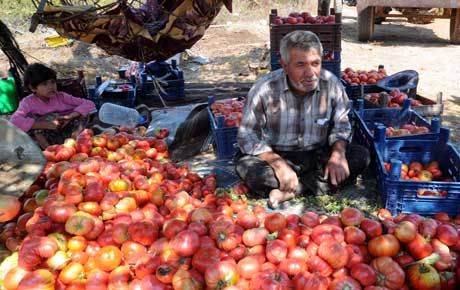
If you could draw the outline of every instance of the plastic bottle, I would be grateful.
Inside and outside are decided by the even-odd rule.
[[[125,126],[130,128],[134,128],[139,124],[141,124],[146,120],[142,117],[137,110],[119,105],[111,103],[104,103],[101,107],[99,111],[99,118],[102,122],[113,125],[120,126]]]

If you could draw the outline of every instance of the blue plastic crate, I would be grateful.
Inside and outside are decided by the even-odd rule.
[[[322,67],[327,70],[328,70],[334,74],[338,78],[340,78],[341,72],[341,53],[339,52],[334,52],[334,60],[323,61],[322,63]],[[279,53],[277,53],[271,52],[270,56],[271,60],[271,64],[270,68],[272,72],[273,71],[281,68],[281,66],[279,62],[280,58]]]
[[[237,135],[238,127],[224,127],[223,116],[221,120],[216,119],[208,106],[207,110],[209,117],[213,136],[217,149],[217,154],[218,158],[231,158],[235,155],[238,150]]]
[[[402,108],[363,109],[363,104],[362,100],[358,100],[358,105],[359,109],[354,111],[354,115],[356,123],[354,135],[357,142],[371,149],[373,148],[373,143],[381,136],[376,136],[374,133],[379,125],[380,126],[398,128],[404,124],[412,124],[418,126],[424,126],[429,128],[430,132],[425,134],[413,134],[409,135],[388,137],[389,140],[401,140],[416,139],[435,140],[438,138],[440,129],[441,121],[439,118],[433,118],[430,123],[416,112],[410,109],[410,99],[407,99]]]
[[[124,106],[133,108],[136,104],[136,87],[133,85],[128,83],[118,84],[111,84],[110,80],[103,83],[96,87],[92,87],[88,88],[88,98],[93,101],[98,109],[105,103],[112,103]],[[113,90],[113,88],[119,85],[130,85],[132,89],[119,91],[118,90]]]
[[[382,201],[385,206],[393,214],[402,213],[416,213],[429,216],[441,211],[448,213],[450,215],[455,215],[460,213],[460,156],[458,152],[448,141],[449,129],[442,128],[438,140],[389,140],[385,142],[376,143],[377,169],[377,176],[378,186],[381,193]],[[401,162],[408,164],[414,161],[425,163],[435,160],[439,162],[442,172],[452,178],[453,182],[432,181],[428,182],[400,180],[401,166]],[[424,196],[418,195],[420,190],[441,191],[446,191],[448,196]],[[384,162],[391,162],[390,173],[385,170]]]
[[[341,80],[347,94],[348,98],[352,100],[356,100],[362,98],[363,94],[371,93],[375,93],[383,91],[382,89],[375,84],[361,85],[350,85],[347,83],[342,79]]]
[[[159,92],[162,98],[167,101],[173,101],[180,100],[185,98],[185,81],[182,77],[181,79],[169,80],[165,80],[161,85],[165,92]],[[154,85],[151,77],[149,75],[145,80],[140,83],[137,89],[137,93],[139,97],[139,100],[148,99],[152,99],[159,100],[159,96],[154,93]]]

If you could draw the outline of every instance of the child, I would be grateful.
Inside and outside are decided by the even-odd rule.
[[[56,77],[56,72],[42,64],[34,63],[27,67],[24,77],[24,83],[33,93],[21,101],[17,110],[12,116],[10,120],[14,125],[26,132],[35,139],[39,146],[43,149],[52,144],[62,144],[66,138],[75,137],[87,124],[87,117],[89,113],[95,110],[95,106],[93,102],[89,100],[74,97],[66,93],[57,90]]]

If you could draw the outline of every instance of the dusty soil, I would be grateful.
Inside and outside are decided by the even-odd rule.
[[[368,43],[357,42],[357,20],[355,7],[344,6],[343,16],[342,69],[349,67],[368,70],[384,63],[387,73],[392,73],[407,69],[415,69],[420,73],[419,94],[434,99],[437,92],[443,91],[445,109],[442,123],[452,129],[454,141],[460,141],[460,116],[460,46],[451,45],[448,40],[449,26],[448,20],[438,19],[433,23],[425,25],[410,24],[400,19],[391,19],[376,27],[375,40]],[[250,20],[237,14],[231,15],[222,10],[215,24],[209,28],[205,36],[192,48],[191,52],[210,59],[210,64],[199,66],[183,61],[182,66],[187,82],[253,81],[269,70],[263,69],[268,63],[269,32],[266,14],[259,13]],[[75,74],[76,70],[83,69],[87,77],[87,83],[92,83],[96,74],[106,77],[114,77],[119,66],[128,63],[126,59],[116,56],[110,56],[97,47],[78,42],[69,47],[48,48],[43,38],[52,32],[42,27],[37,33],[31,34],[27,32],[15,33],[15,37],[29,62],[40,61],[50,64],[63,75]],[[8,68],[7,58],[0,52],[0,72]],[[279,15],[287,14],[288,7],[279,7]],[[311,11],[313,7],[304,7]]]

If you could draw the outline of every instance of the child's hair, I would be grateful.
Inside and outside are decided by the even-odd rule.
[[[38,63],[33,63],[27,67],[24,76],[24,83],[27,88],[30,86],[35,89],[40,83],[50,80],[56,80],[57,76],[57,72],[52,69],[42,64]]]

